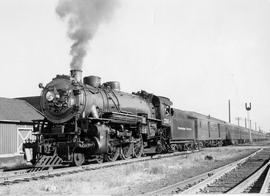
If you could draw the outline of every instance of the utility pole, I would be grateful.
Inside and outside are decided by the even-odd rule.
[[[250,143],[252,143],[251,128],[251,123],[249,111],[251,110],[251,104],[250,102],[248,107],[247,103],[245,103],[245,107],[247,111],[247,120],[249,124],[249,133]]]
[[[240,123],[239,123],[241,119],[240,117],[236,117],[236,119],[238,123],[238,127],[240,126]],[[241,133],[240,129],[238,129],[239,131],[239,135],[240,139],[242,139],[241,134]]]
[[[238,125],[239,127],[240,125],[240,123],[239,123],[241,119],[240,117],[236,117],[236,118]]]
[[[255,121],[255,131],[257,131],[257,123]]]
[[[229,123],[231,123],[231,116],[230,103],[230,99],[229,98],[228,103],[229,117]]]
[[[245,128],[247,128],[247,124],[246,119],[245,117]]]

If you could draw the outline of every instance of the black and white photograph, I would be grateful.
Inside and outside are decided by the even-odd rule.
[[[134,195],[154,196],[158,195],[219,194],[270,194],[270,0],[45,0],[0,0],[0,196],[19,195],[111,195],[115,196]]]

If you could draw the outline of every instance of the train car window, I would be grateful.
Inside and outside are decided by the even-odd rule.
[[[210,136],[210,122],[208,122],[208,126],[209,138]]]
[[[219,139],[221,137],[220,126],[220,124],[218,124],[218,131]]]
[[[174,111],[172,107],[171,110],[171,116],[174,116]]]
[[[165,108],[165,115],[168,116],[170,115],[170,108],[171,107],[167,106]]]

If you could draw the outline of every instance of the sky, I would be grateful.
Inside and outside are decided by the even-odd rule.
[[[119,81],[121,85],[121,90],[127,92],[136,92],[142,89],[154,94],[169,97],[177,109],[194,111],[228,121],[228,99],[231,103],[231,118],[233,123],[237,124],[236,117],[242,118],[240,125],[244,126],[244,119],[247,115],[244,104],[251,102],[252,106],[250,113],[253,129],[255,124],[266,132],[270,132],[270,91],[269,87],[270,81],[270,0],[122,0],[118,0],[118,4],[111,18],[100,25],[93,39],[88,45],[88,53],[84,60],[83,69],[83,75],[97,75],[102,78],[102,82],[111,81]],[[67,36],[67,24],[56,15],[55,10],[58,2],[54,0],[0,0],[0,49],[1,59],[0,96],[9,98],[39,95],[41,91],[38,87],[39,82],[45,84],[58,74],[69,74],[70,60],[69,51],[72,43]]]

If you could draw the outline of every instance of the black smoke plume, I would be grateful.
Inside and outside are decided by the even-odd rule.
[[[73,42],[71,48],[70,55],[72,56],[72,60],[70,65],[72,69],[76,69],[81,70],[82,68],[83,60],[87,53],[87,47],[89,42],[95,34],[101,22],[107,21],[111,18],[114,9],[117,4],[116,0],[59,0],[58,4],[56,8],[56,13],[62,18],[67,20],[68,24],[68,33],[67,31],[68,36]]]

